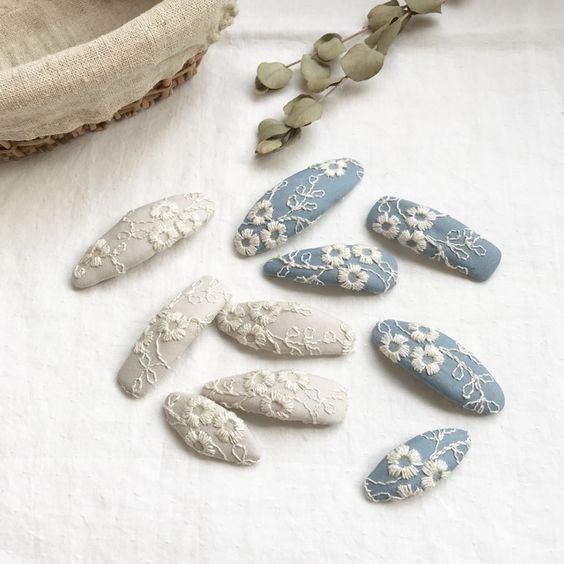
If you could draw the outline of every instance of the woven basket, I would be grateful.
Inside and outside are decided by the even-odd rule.
[[[51,149],[86,132],[103,129],[110,121],[130,116],[171,94],[174,88],[194,75],[209,44],[217,40],[221,30],[231,24],[236,13],[234,0],[49,0],[0,0],[0,160],[9,160]]]

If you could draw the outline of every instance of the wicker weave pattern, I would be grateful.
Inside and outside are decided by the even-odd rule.
[[[0,141],[0,160],[4,161],[18,159],[34,153],[49,151],[89,131],[101,131],[113,120],[119,120],[133,116],[139,111],[150,107],[156,102],[171,95],[176,86],[184,83],[195,75],[205,52],[200,52],[185,63],[180,71],[171,77],[160,81],[142,98],[124,106],[113,115],[112,120],[93,124],[85,124],[67,133],[58,134],[41,137],[27,141]]]

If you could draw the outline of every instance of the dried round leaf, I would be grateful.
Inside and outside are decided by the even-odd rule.
[[[402,27],[402,20],[396,20],[384,29],[377,42],[377,50],[384,55],[386,55],[391,44],[401,31]]]
[[[384,56],[379,52],[372,49],[364,43],[359,43],[350,48],[341,60],[341,66],[346,75],[353,80],[357,82],[369,79],[378,73],[382,68],[384,61]]]
[[[345,47],[342,41],[341,35],[334,33],[328,33],[319,38],[314,45],[314,49],[317,56],[320,60],[328,62],[335,59],[345,51]]]
[[[293,128],[297,128],[306,126],[319,119],[322,114],[322,104],[311,97],[304,97],[294,102],[284,121],[286,125]]]
[[[321,92],[334,85],[338,83],[342,80],[342,76],[338,77],[331,77],[323,79],[318,79],[312,80],[307,82],[307,87],[310,92],[317,93]]]
[[[258,78],[255,78],[255,90],[256,94],[261,95],[262,95],[266,94],[269,90],[267,87],[262,84],[261,83]]]
[[[386,4],[382,5],[379,5],[373,8],[367,15],[368,21],[368,26],[371,31],[375,31],[383,26],[387,25],[395,19],[401,17],[404,13],[403,9],[397,5],[391,5]]]
[[[280,121],[272,118],[268,118],[260,122],[258,129],[259,140],[278,139],[284,137],[288,133],[289,129],[286,125]]]
[[[406,0],[406,4],[407,4],[410,10],[419,14],[436,13],[441,13],[441,7],[445,0]]]
[[[273,140],[262,140],[257,144],[255,152],[258,154],[263,155],[271,153],[280,149],[284,145],[280,139],[275,139]]]
[[[364,41],[364,43],[373,49],[377,46],[378,41],[383,32],[387,27],[387,25],[384,25],[375,31],[367,37]]]
[[[306,54],[302,56],[300,68],[303,77],[306,81],[327,78],[331,75],[331,69],[327,64],[319,62],[310,55]]]
[[[316,99],[312,96],[308,94],[301,94],[289,101],[283,108],[283,112],[287,115],[291,112],[295,104],[299,101],[306,98],[311,100],[315,100]]]
[[[262,63],[258,66],[257,73],[257,78],[260,83],[269,89],[274,90],[280,89],[287,85],[291,78],[293,73],[292,70],[282,63],[276,62],[270,63]]]

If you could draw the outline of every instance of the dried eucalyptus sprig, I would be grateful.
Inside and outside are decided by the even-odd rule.
[[[324,100],[348,79],[357,82],[368,80],[380,72],[383,66],[388,49],[395,39],[403,30],[413,16],[432,13],[440,13],[442,5],[446,0],[404,0],[406,4],[400,5],[397,0],[391,0],[383,4],[375,6],[367,15],[367,25],[357,32],[344,38],[337,33],[326,33],[314,42],[312,51],[303,55],[301,59],[288,64],[277,62],[265,62],[258,66],[255,84],[256,94],[265,94],[270,91],[284,88],[291,80],[294,74],[292,67],[298,65],[307,91],[288,102],[283,109],[285,116],[283,120],[265,119],[259,124],[258,131],[259,140],[255,153],[263,155],[279,150],[291,141],[300,137],[302,128],[322,118]],[[366,35],[365,39],[347,48],[346,43],[362,35]],[[334,75],[333,71],[337,61],[343,74]]]

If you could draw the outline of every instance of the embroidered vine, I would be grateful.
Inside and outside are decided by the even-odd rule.
[[[217,316],[218,327],[227,334],[233,337],[241,344],[255,349],[269,351],[275,354],[285,354],[299,356],[309,356],[325,354],[346,354],[353,350],[355,338],[353,331],[347,324],[324,316],[320,320],[320,315],[311,309],[294,302],[250,302],[239,304],[229,304]],[[334,325],[338,322],[338,329],[325,329],[326,324]]]

